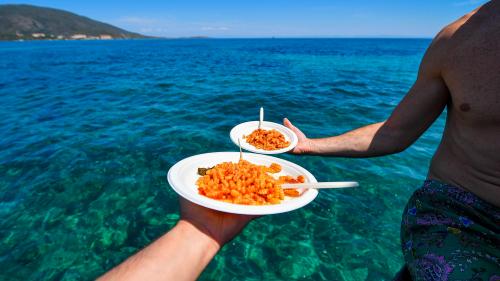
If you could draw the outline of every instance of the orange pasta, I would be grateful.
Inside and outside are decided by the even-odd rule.
[[[257,148],[265,150],[275,150],[285,148],[289,146],[290,142],[285,139],[284,135],[276,130],[270,130],[258,129],[253,131],[250,135],[244,137],[247,142]]]
[[[205,175],[200,177],[196,182],[199,194],[206,196],[210,198],[232,203],[241,204],[254,205],[278,204],[284,199],[285,195],[293,197],[301,195],[297,190],[283,190],[280,184],[289,183],[304,182],[304,177],[300,176],[295,179],[290,176],[282,176],[276,179],[269,174],[276,173],[281,171],[281,166],[275,163],[268,167],[261,165],[256,165],[241,159],[238,163],[226,162],[219,164],[205,172]]]
[[[293,177],[289,176],[281,176],[279,179],[280,182],[285,183],[292,183],[290,184],[297,183],[303,183],[305,182],[305,178],[301,175],[296,178],[295,180]],[[300,196],[300,194],[298,190],[294,189],[285,189],[284,191],[285,195],[292,197],[296,197]]]

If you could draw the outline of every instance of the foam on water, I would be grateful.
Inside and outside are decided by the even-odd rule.
[[[37,42],[0,42],[0,279],[17,280],[86,280],[98,276],[149,243],[173,226],[178,218],[176,194],[167,186],[166,171],[178,161],[194,154],[217,151],[237,151],[227,135],[234,125],[257,118],[260,105],[266,108],[266,120],[278,122],[286,116],[312,138],[338,134],[355,127],[385,119],[414,81],[419,62],[430,40],[309,39],[241,40],[172,40]],[[295,280],[307,278],[317,280],[389,280],[402,265],[399,241],[400,217],[407,199],[425,177],[429,160],[439,141],[443,123],[442,117],[414,146],[399,155],[368,159],[344,159],[280,155],[310,170],[321,181],[358,180],[362,187],[349,190],[325,190],[307,207],[290,213],[264,217],[251,223],[242,234],[223,249],[201,276],[201,280]]]

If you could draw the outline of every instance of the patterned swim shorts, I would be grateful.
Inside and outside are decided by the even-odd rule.
[[[411,197],[405,209],[401,226],[401,235],[402,247],[406,265],[413,280],[473,280],[500,281],[500,208],[496,207],[473,194],[460,188],[433,180],[427,180]]]

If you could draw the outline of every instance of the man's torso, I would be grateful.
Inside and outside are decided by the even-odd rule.
[[[437,179],[467,189],[487,201],[500,207],[500,16],[498,7],[490,7],[491,3],[486,5],[470,16],[450,26],[452,35],[448,39],[446,50],[441,68],[441,75],[450,92],[451,100],[448,106],[447,121],[442,141],[432,161],[429,173],[429,178]]]

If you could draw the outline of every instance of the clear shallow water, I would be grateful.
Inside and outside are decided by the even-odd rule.
[[[255,40],[167,40],[56,42],[0,42],[0,272],[0,279],[17,280],[85,280],[95,278],[153,240],[174,225],[177,219],[177,198],[166,182],[166,171],[177,161],[198,153],[236,150],[228,135],[232,126],[255,118],[261,105],[266,108],[266,119],[277,122],[286,116],[311,137],[339,134],[353,127],[384,120],[414,81],[420,60],[430,40],[292,39]],[[403,264],[399,244],[399,226],[401,214],[407,199],[425,177],[429,161],[439,141],[443,123],[441,118],[416,144],[400,155],[368,159],[343,159],[281,155],[309,169],[320,181],[359,180],[361,188],[350,190],[322,191],[315,201],[303,209],[285,214],[264,217],[250,224],[239,237],[223,249],[201,276],[200,280],[294,280],[303,279],[326,280],[390,280]]]

